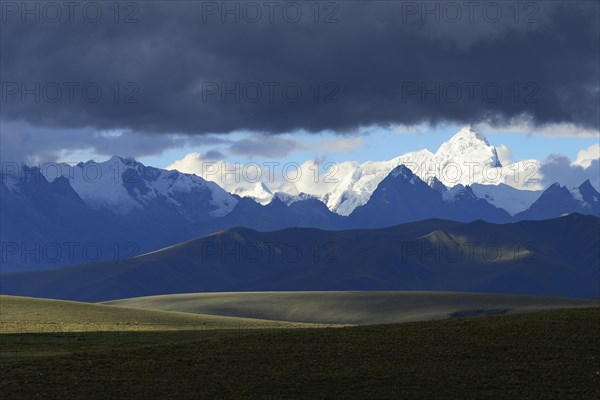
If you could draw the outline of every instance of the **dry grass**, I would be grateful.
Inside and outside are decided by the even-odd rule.
[[[147,310],[98,304],[11,296],[0,296],[0,333],[72,332],[107,331],[142,331],[175,330],[224,329],[252,329],[275,328],[316,327],[314,325],[220,316],[193,314],[182,312]]]
[[[105,304],[137,308],[238,317],[257,318],[270,320],[328,324],[373,324],[409,322],[448,318],[454,316],[469,316],[507,314],[555,309],[597,306],[598,300],[585,300],[550,297],[451,292],[381,291],[346,291],[342,292],[328,291],[326,292],[268,292],[202,293],[179,294],[143,297],[112,301]]]

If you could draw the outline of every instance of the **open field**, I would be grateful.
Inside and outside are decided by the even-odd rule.
[[[0,358],[0,399],[7,399],[208,399],[334,399],[532,399],[583,400],[600,398],[600,308],[589,308],[463,319],[454,319],[387,325],[316,329],[255,330],[241,334],[211,335],[219,331],[149,332],[42,334],[0,334],[0,351],[10,356]],[[29,356],[14,357],[23,348],[27,349]]]
[[[547,309],[569,308],[599,306],[598,299],[583,300],[547,297],[448,292],[352,292],[256,292],[234,293],[199,293],[166,295],[134,298],[107,302],[106,304],[136,308],[193,313],[283,321],[329,324],[375,324],[409,322],[453,317],[487,315],[537,311]]]
[[[297,327],[306,325],[293,323],[210,315],[202,315],[179,312],[173,312],[116,307],[107,305],[23,297],[5,296],[0,296],[0,333],[41,332],[117,331],[182,330],[209,329],[248,329]]]

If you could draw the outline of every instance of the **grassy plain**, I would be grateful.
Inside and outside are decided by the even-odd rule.
[[[471,318],[458,318],[401,324],[311,329],[216,330],[133,332],[108,332],[9,334],[0,334],[0,399],[218,399],[508,399],[600,399],[600,308],[587,308]]]

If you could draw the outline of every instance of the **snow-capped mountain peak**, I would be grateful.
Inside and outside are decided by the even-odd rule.
[[[472,193],[472,191],[463,185],[459,184],[447,190],[442,192],[442,196],[443,200],[449,203],[453,203],[458,199],[462,197],[467,197],[471,199],[475,197]]]
[[[399,165],[392,170],[389,175],[395,178],[399,178],[403,180],[404,181],[410,181],[410,183],[414,184],[415,182],[415,176],[411,170],[407,167],[404,165]]]
[[[318,200],[318,197],[308,194],[302,192],[296,195],[288,194],[284,192],[277,192],[273,195],[273,199],[277,199],[281,201],[288,206],[292,204],[300,201],[304,201],[314,199]]]
[[[434,176],[427,178],[426,182],[431,188],[441,193],[447,190],[447,187],[438,179]]]
[[[588,181],[577,187],[569,190],[566,186],[562,186],[557,182],[548,187],[532,205],[526,210],[515,216],[520,219],[545,219],[554,217],[557,215],[569,214],[575,212],[586,214],[600,215],[600,194]]]
[[[515,171],[521,171],[525,168],[519,163],[503,167],[499,160],[496,148],[490,144],[484,135],[478,132],[471,126],[465,126],[457,132],[447,141],[443,143],[435,153],[425,149],[405,154],[388,161],[376,162],[368,162],[358,165],[345,176],[340,181],[323,199],[331,210],[342,215],[348,215],[357,207],[367,203],[379,183],[395,168],[399,165],[404,165],[414,173],[417,177],[440,190],[458,185],[468,186],[478,183],[485,185],[498,185],[502,183],[510,184],[523,182],[514,182]],[[535,200],[534,198],[526,206]]]
[[[472,143],[482,142],[489,147],[490,145],[485,136],[479,132],[475,130],[472,125],[465,125],[449,139],[446,143],[454,143],[466,141]]]
[[[498,158],[497,152],[494,146],[491,146],[484,135],[477,132],[469,125],[464,127],[460,130],[447,141],[443,143],[435,154],[435,157],[441,162],[442,166],[452,162],[460,164],[466,162],[477,162],[481,166],[497,168],[502,166]]]
[[[149,167],[131,158],[113,156],[109,160],[97,163],[91,160],[74,166],[65,163],[54,164],[52,168],[42,168],[47,181],[53,181],[61,176],[67,179],[74,190],[90,208],[120,215],[125,215],[135,210],[141,210],[157,203],[179,210],[179,213],[190,219],[197,219],[200,214],[206,213],[213,217],[226,215],[235,205],[237,200],[218,185],[195,175]],[[204,204],[204,210],[198,210],[194,205]]]
[[[537,191],[525,190],[519,190],[503,183],[498,184],[500,185],[493,185],[475,184],[470,187],[476,196],[487,201],[497,207],[505,209],[509,214],[514,215],[527,209],[539,198],[542,193],[541,189]]]
[[[234,189],[232,193],[241,197],[248,197],[253,199],[259,203],[265,205],[271,201],[273,197],[273,192],[269,189],[265,183],[261,182],[257,182],[249,184],[242,184],[238,187]]]

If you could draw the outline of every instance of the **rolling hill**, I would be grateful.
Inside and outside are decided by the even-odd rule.
[[[351,292],[256,292],[234,293],[198,293],[154,296],[111,301],[106,304],[133,308],[249,318],[283,321],[326,324],[381,324],[407,322],[460,317],[528,312],[541,310],[598,306],[598,300],[587,300],[544,297],[445,292]]]
[[[4,294],[73,300],[100,301],[164,294],[205,292],[367,290],[404,290],[477,292],[572,297],[599,297],[598,276],[600,268],[600,219],[592,216],[573,214],[552,220],[528,221],[500,225],[479,221],[464,223],[440,220],[430,220],[374,230],[325,231],[309,228],[293,228],[272,232],[259,232],[245,228],[230,229],[120,262],[109,262],[74,266],[48,271],[2,274],[0,292]]]
[[[203,315],[182,312],[149,310],[67,301],[8,296],[0,296],[0,333],[108,331],[140,331],[173,330],[218,329],[236,329],[240,328],[249,329],[300,327],[315,326],[310,325],[223,316]]]

